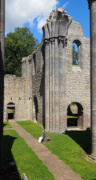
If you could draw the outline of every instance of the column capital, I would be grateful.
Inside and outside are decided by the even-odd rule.
[[[67,38],[65,37],[60,36],[58,37],[59,43],[62,43],[65,47],[67,44]]]
[[[91,6],[91,4],[95,1],[96,1],[96,0],[86,0],[88,1],[89,10]]]
[[[53,37],[54,38],[50,38],[50,42],[53,43],[55,42],[55,38]]]
[[[49,45],[49,39],[44,39],[44,43],[45,45]]]

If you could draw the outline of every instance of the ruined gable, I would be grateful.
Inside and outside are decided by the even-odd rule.
[[[25,112],[27,118],[42,125],[47,131],[54,132],[65,132],[70,126],[74,126],[77,128],[86,129],[90,127],[90,66],[90,40],[83,35],[83,29],[79,23],[72,21],[72,17],[66,13],[66,11],[61,8],[52,11],[43,28],[43,36],[42,41],[39,47],[29,56],[22,59],[22,76],[19,82],[22,89],[22,93],[23,99],[21,106],[18,99],[19,95],[18,92],[14,102],[14,103],[18,102],[18,110],[19,108],[19,104],[24,113]],[[78,52],[78,64],[76,65],[73,64],[73,52],[72,47],[74,42],[77,46]],[[5,91],[5,103],[10,102],[6,98],[9,98],[6,95],[10,86],[6,87],[7,84],[5,84],[5,89],[7,88],[7,91]],[[77,119],[73,121],[68,119],[68,115],[77,115]],[[14,90],[19,90],[19,86],[13,87],[12,95]],[[76,110],[71,111],[74,106]],[[21,112],[20,116],[25,116]],[[19,112],[18,117],[16,120],[19,120]]]

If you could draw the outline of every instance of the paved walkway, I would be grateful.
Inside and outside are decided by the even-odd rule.
[[[42,143],[38,143],[38,141],[31,135],[19,125],[14,121],[10,121],[10,123],[13,129],[17,131],[18,133],[26,142],[32,149],[39,158],[40,159],[41,159],[43,163],[47,166],[49,170],[53,175],[55,179],[56,180],[81,180],[80,176],[76,173],[72,171],[70,167],[69,167],[60,160],[59,160],[57,156],[51,153]]]

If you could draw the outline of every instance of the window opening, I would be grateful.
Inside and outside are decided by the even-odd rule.
[[[78,47],[76,43],[73,43],[72,47],[73,55],[73,65],[78,65]]]

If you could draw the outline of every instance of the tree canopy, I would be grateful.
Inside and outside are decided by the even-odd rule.
[[[32,53],[33,51],[39,44],[38,40],[33,37],[33,35],[27,27],[23,27],[21,28],[17,27],[13,33],[11,32],[7,34],[7,37],[5,37],[5,74],[12,74],[18,76],[22,75],[21,74],[21,61],[22,57],[25,57]]]

